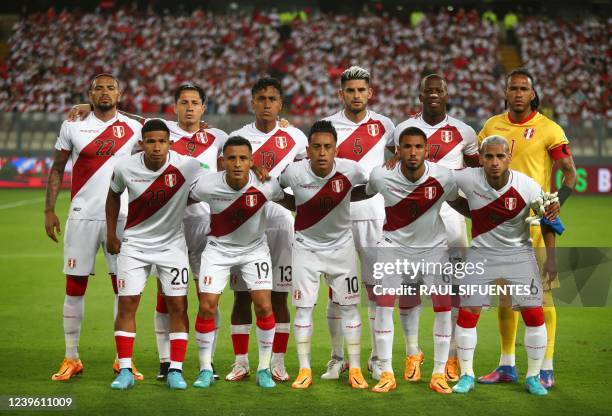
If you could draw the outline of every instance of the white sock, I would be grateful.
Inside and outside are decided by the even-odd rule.
[[[542,363],[541,371],[542,370],[553,370],[553,360],[551,359],[547,359],[545,358]]]
[[[156,336],[156,340],[159,358],[159,362],[170,362],[170,342],[169,333],[170,319],[168,313],[161,313],[155,310],[154,315],[154,327]]]
[[[212,347],[214,343],[215,331],[203,333],[196,331],[196,340],[198,347],[198,351],[200,367],[200,371],[203,370],[212,370]]]
[[[84,296],[72,296],[66,295],[65,298],[63,308],[63,323],[65,338],[65,347],[66,345],[65,358],[78,359],[79,355],[78,349],[80,337],[81,326],[84,314]]]
[[[547,334],[545,325],[543,324],[537,327],[531,326],[526,326],[524,338],[524,343],[528,358],[528,364],[527,377],[539,375],[547,345]]]
[[[347,347],[349,366],[351,368],[360,368],[360,355],[361,343],[360,345],[362,325],[358,307],[357,305],[348,305],[346,306],[340,306],[342,314],[343,335],[346,341]]]
[[[335,357],[343,358],[344,355],[342,324],[342,317],[339,305],[328,299],[327,310],[327,320],[332,346],[332,358]]]
[[[451,311],[445,311],[443,312],[435,312],[433,331],[434,349],[434,363],[433,374],[444,374],[446,361],[448,360],[450,344],[452,323],[451,322]]]
[[[419,305],[414,307],[406,309],[400,309],[400,319],[405,337],[406,351],[406,355],[415,355],[419,353],[418,338],[420,313],[421,309],[421,305]]]
[[[468,375],[474,377],[473,362],[474,353],[477,342],[477,333],[476,328],[464,328],[458,325],[457,324],[455,330],[457,346],[457,355],[459,360],[461,371],[461,375]]]
[[[313,323],[312,319],[313,307],[297,307],[294,322],[294,335],[299,363],[299,367],[310,369],[310,362],[311,342],[313,331]]]
[[[394,307],[383,307],[379,306],[376,308],[375,327],[375,337],[379,361],[381,365],[382,371],[393,373],[392,364],[392,355],[394,332],[393,313]]]
[[[377,310],[377,306],[375,301],[368,300],[368,315],[370,334],[372,350],[371,351],[370,358],[378,357],[378,352],[377,343],[375,337],[375,321]]]
[[[457,307],[452,306],[451,309],[451,335],[449,351],[449,358],[456,358],[456,350],[455,329],[459,312],[459,308]]]
[[[213,358],[216,350],[217,344],[217,342],[219,337],[218,336],[221,320],[220,311],[218,307],[216,313],[214,317],[215,323],[215,336],[212,347],[212,356]]]
[[[513,354],[500,354],[499,366],[515,366],[515,355]]]
[[[256,335],[258,343],[259,358],[258,371],[264,369],[268,369],[270,366],[270,361],[272,352],[272,348],[275,331],[275,326],[270,329],[263,329],[256,325]]]
[[[113,321],[116,321],[116,318],[118,314],[118,308],[119,298],[118,294],[115,294],[114,296],[114,300]]]

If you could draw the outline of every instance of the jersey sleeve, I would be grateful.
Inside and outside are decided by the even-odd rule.
[[[219,141],[218,148],[218,155],[216,156],[221,156],[223,147],[227,141],[229,137],[227,133],[222,130],[218,129],[214,129],[214,134],[218,141]]]
[[[307,154],[306,150],[308,145],[308,140],[306,136],[303,132],[296,128],[297,132],[296,131],[297,141],[296,146],[298,146],[298,150],[295,157],[295,160],[301,160],[306,158]]]
[[[399,124],[394,128],[393,138],[393,142],[396,147],[399,146],[399,137],[403,129],[405,129],[405,122],[403,122]]]
[[[447,201],[454,201],[460,196],[458,190],[457,179],[456,181],[455,173],[456,171],[451,170],[448,172],[447,183],[448,188],[445,199]]]
[[[350,160],[352,168],[351,176],[352,176],[351,180],[352,186],[363,185],[361,184],[366,184],[368,180],[368,177],[364,169],[357,162],[351,161]]]
[[[293,172],[295,169],[295,163],[289,163],[281,173],[278,178],[278,181],[280,185],[283,189],[286,188],[291,188],[292,186],[292,178]]]
[[[73,146],[69,131],[68,121],[64,121],[61,126],[60,132],[55,145],[55,149],[59,151],[72,151]]]
[[[209,195],[206,188],[210,189],[214,184],[215,179],[214,174],[203,175],[199,175],[196,179],[191,185],[189,198],[198,201],[205,202],[209,202]]]
[[[454,178],[457,189],[462,191],[466,195],[469,191],[469,186],[474,182],[475,178],[473,178],[473,171],[476,169],[470,168],[465,168],[458,170],[454,170],[453,173]]]
[[[392,121],[388,118],[384,118],[383,122],[386,132],[386,147],[392,147],[396,146],[395,133],[395,126]]]
[[[284,195],[283,189],[277,180],[273,179],[268,180],[270,181],[265,182],[266,198],[271,201],[279,201],[283,199]]]
[[[478,148],[480,144],[484,139],[490,135],[489,130],[490,132],[490,126],[492,123],[492,117],[485,122],[477,137],[477,148]]]
[[[555,123],[551,123],[551,131],[548,138],[547,150],[553,160],[557,160],[566,158],[571,156],[569,148],[569,142],[563,130],[559,125]]]
[[[380,192],[384,189],[384,177],[385,175],[382,167],[377,167],[372,170],[368,182],[366,186],[366,194],[371,195],[376,194]]]
[[[464,133],[465,133],[464,137],[465,145],[463,149],[463,154],[467,156],[472,156],[478,154],[478,139],[475,132],[473,128],[466,125]]]
[[[122,161],[115,165],[111,179],[110,184],[110,189],[114,192],[120,194],[126,189],[126,185],[123,173],[124,170]],[[128,157],[130,156],[125,156]]]

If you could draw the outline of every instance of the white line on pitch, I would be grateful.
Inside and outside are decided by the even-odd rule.
[[[33,204],[45,201],[45,197],[38,197],[40,198],[35,198],[18,201],[11,203],[0,205],[0,210],[9,209],[21,206]],[[58,199],[65,197],[64,195],[60,195],[59,194]]]

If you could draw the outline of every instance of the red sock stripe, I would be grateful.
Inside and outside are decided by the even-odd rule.
[[[133,348],[135,337],[115,336],[116,345],[118,358],[131,358],[133,353]]]
[[[214,319],[204,319],[199,316],[198,316],[196,320],[195,329],[198,332],[202,333],[206,333],[211,332],[215,330],[215,326]]]
[[[243,355],[248,353],[249,339],[249,334],[232,334],[231,336],[232,340],[233,348],[235,355]]]
[[[275,324],[275,319],[273,314],[271,314],[266,317],[261,318],[257,317],[256,323],[257,327],[263,330],[269,330],[274,328],[276,323]]]
[[[432,300],[433,308],[434,312],[442,312],[451,311],[451,295],[438,295],[432,294],[431,298]]]
[[[165,296],[159,293],[157,295],[156,312],[161,313],[167,314],[168,313],[167,304],[166,306]]]
[[[174,339],[170,341],[170,361],[183,362],[185,358],[187,346],[187,339]]]
[[[112,285],[114,293],[117,295],[118,294],[118,290],[117,277],[115,274],[110,274],[111,280]]]
[[[521,310],[521,313],[526,326],[533,327],[537,327],[543,325],[545,321],[544,317],[543,308],[541,307],[535,307],[531,308],[526,308]]]
[[[479,319],[480,314],[470,312],[468,309],[461,308],[458,315],[457,324],[458,325],[464,328],[475,328]]]
[[[275,332],[273,341],[272,352],[275,353],[286,353],[288,344],[289,337],[289,333],[277,332]]]
[[[82,296],[85,294],[88,282],[88,277],[79,277],[68,275],[66,275],[66,294],[70,296]]]

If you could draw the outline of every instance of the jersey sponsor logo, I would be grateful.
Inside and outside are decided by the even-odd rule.
[[[442,159],[447,155],[461,143],[463,139],[459,131],[456,127],[449,124],[449,125],[444,126],[437,130],[428,137],[429,151],[429,161],[436,163]]]
[[[337,156],[341,158],[345,158],[356,161],[360,161],[382,138],[386,132],[384,126],[381,121],[377,120],[369,119],[366,123],[362,124],[358,127],[345,139],[338,145],[338,152]]]
[[[434,177],[429,177],[425,182],[418,186],[409,194],[403,199],[392,206],[385,207],[386,217],[386,222],[383,228],[386,231],[394,231],[405,227],[416,221],[431,208],[434,206],[444,193],[444,189],[440,183]]]
[[[332,210],[342,202],[351,189],[351,184],[348,178],[340,172],[338,172],[324,184],[318,192],[307,201],[297,207],[297,212],[294,227],[295,231],[300,231],[311,227],[315,225],[328,215]]]
[[[269,170],[274,169],[278,164],[285,163],[285,166],[293,160],[285,160],[286,156],[290,154],[291,150],[295,147],[296,142],[288,133],[282,130],[278,130],[274,136],[272,136],[267,140],[255,151],[253,153],[254,164],[257,166],[262,166]]]
[[[71,199],[73,199],[95,173],[131,139],[134,133],[127,123],[117,120],[96,137],[89,142],[79,153],[78,158],[74,165],[71,188]],[[118,137],[117,132],[121,132],[121,137]]]
[[[287,138],[283,136],[275,136],[275,139],[276,147],[281,150],[286,148],[287,146]]]
[[[267,200],[264,194],[252,185],[244,194],[239,197],[222,211],[218,213],[211,214],[211,230],[210,235],[217,237],[225,236],[237,230],[242,225],[255,215],[264,205]]]
[[[526,128],[524,131],[523,135],[526,140],[532,139],[535,134],[535,128]]]
[[[173,165],[169,165],[149,186],[145,191],[141,193],[138,197],[130,202],[128,208],[128,214],[125,229],[131,228],[147,220],[165,206],[180,189],[185,184],[185,179],[181,172]],[[175,177],[171,180],[167,178]]]
[[[255,194],[251,194],[253,195],[245,195],[246,205],[249,207],[255,207],[257,204],[257,195]]]
[[[72,269],[74,269],[76,266],[76,259],[72,258],[69,258],[67,262],[68,267]]]
[[[472,238],[476,238],[479,235],[490,231],[494,229],[505,222],[514,218],[521,212],[526,205],[525,201],[519,193],[514,187],[510,187],[503,195],[481,208],[473,210],[470,210],[472,219]]]
[[[206,133],[207,132],[197,132],[196,134],[195,132],[195,137],[196,141],[202,144],[207,144],[208,142],[208,137]]]

